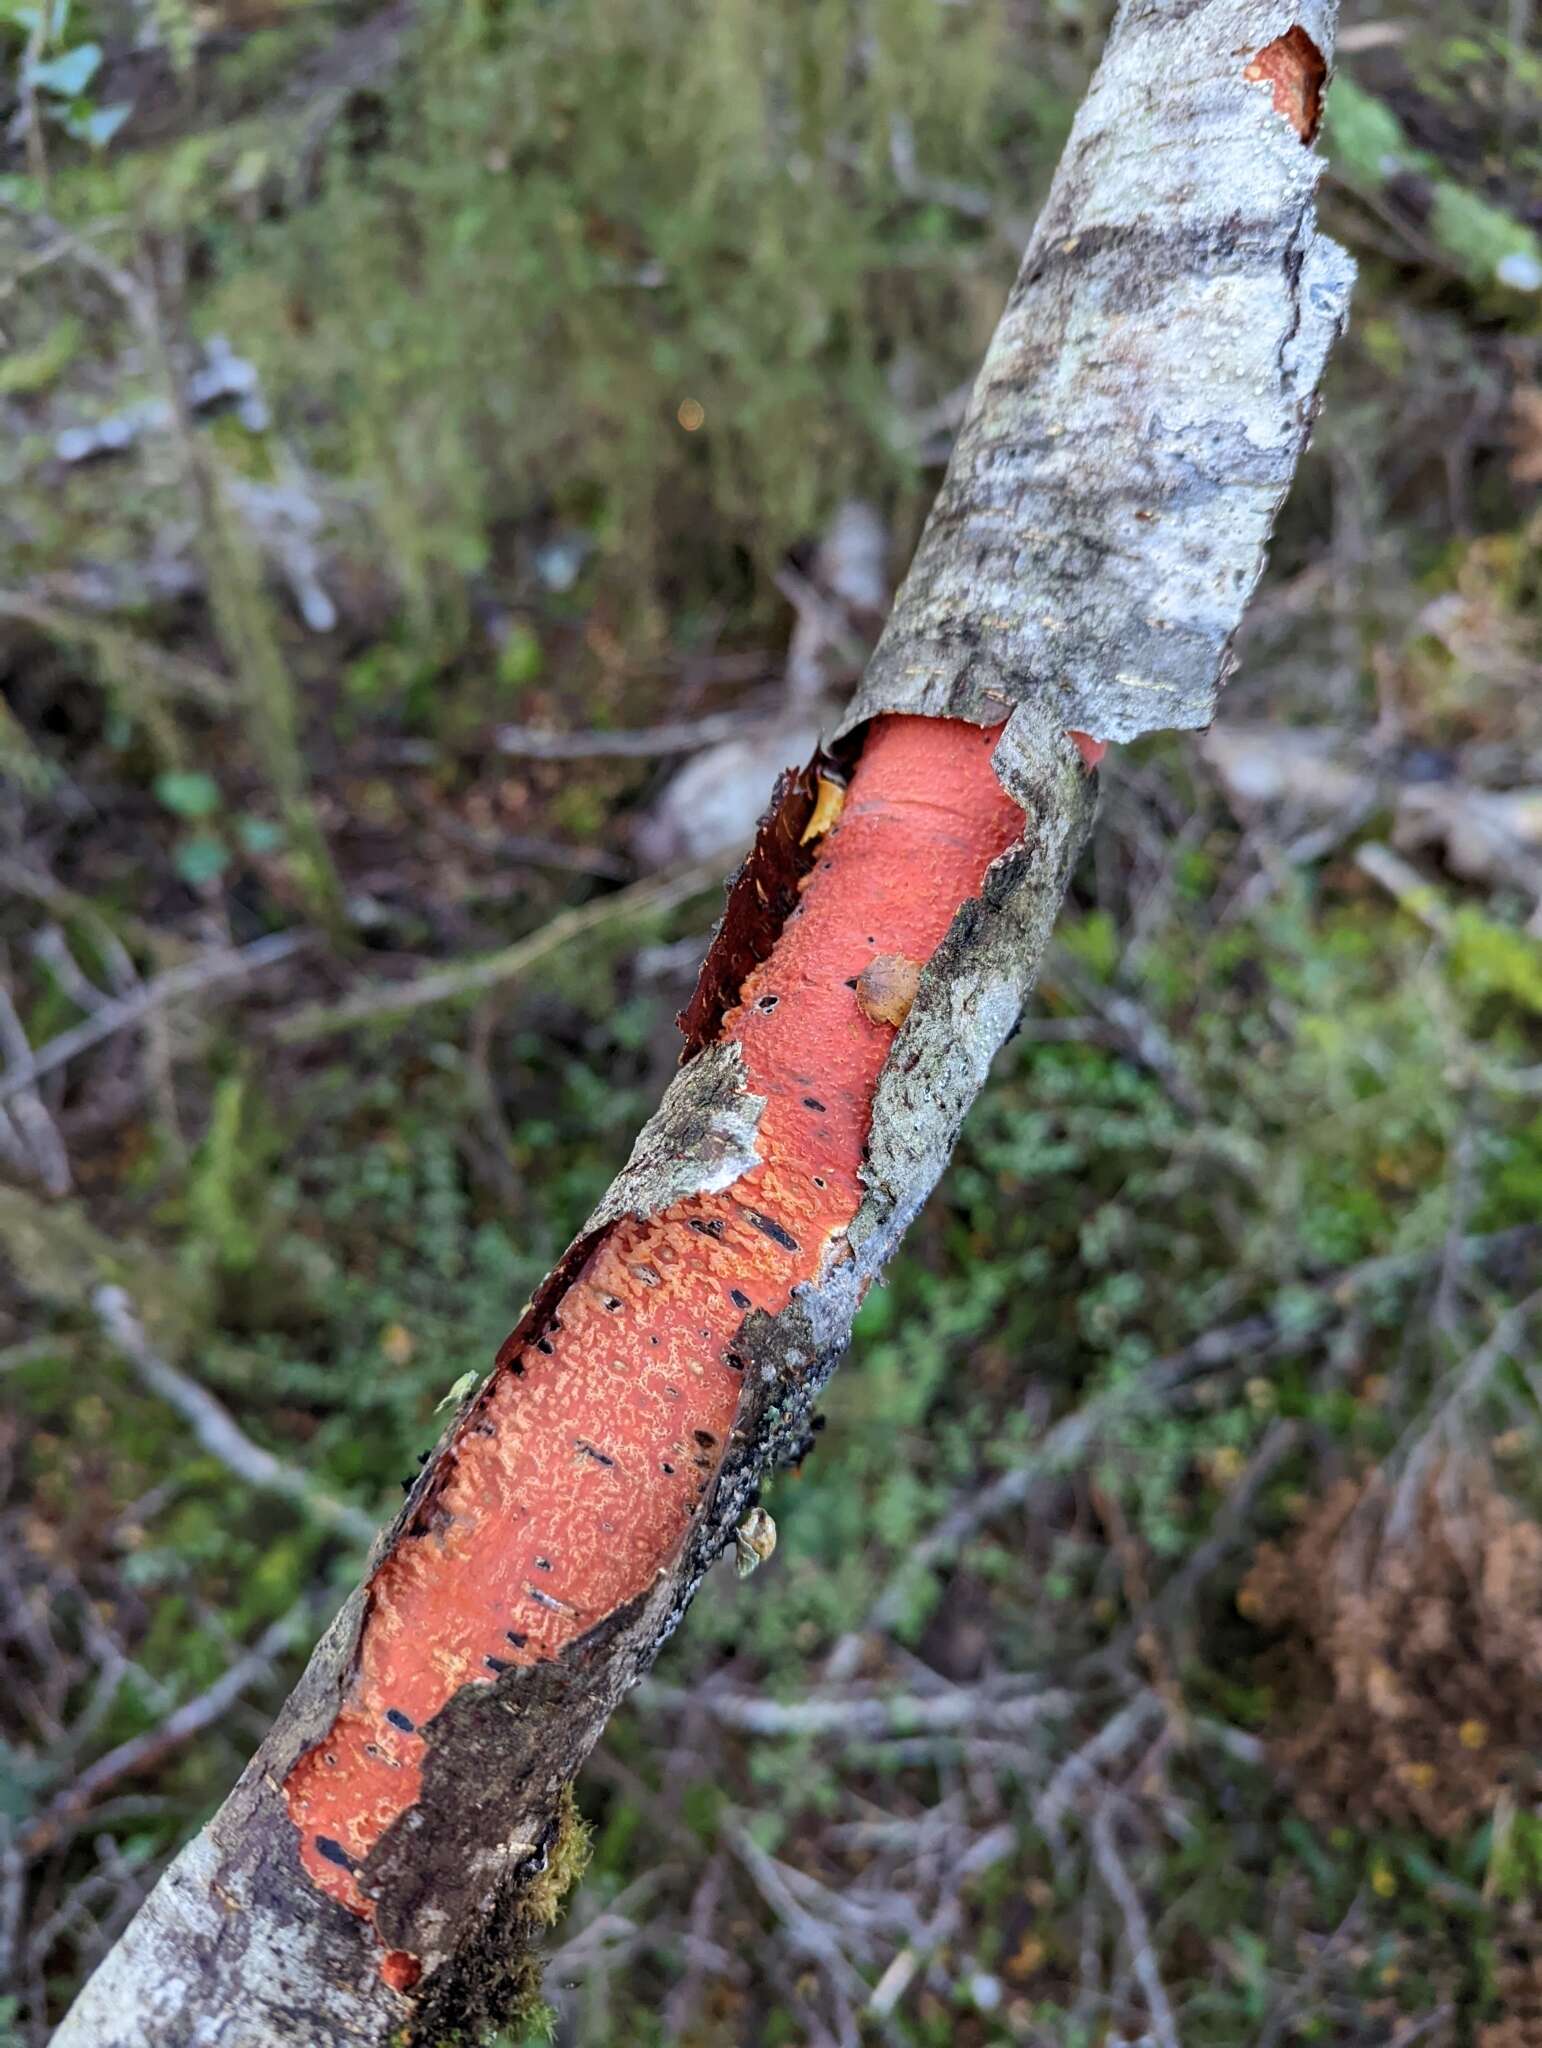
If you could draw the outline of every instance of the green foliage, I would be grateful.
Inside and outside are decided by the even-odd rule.
[[[518,0],[504,6],[429,5],[382,144],[332,154],[322,195],[300,218],[253,232],[211,313],[249,335],[274,389],[338,422],[328,461],[360,478],[422,637],[457,641],[465,579],[484,570],[499,526],[538,504],[586,535],[594,553],[583,594],[607,585],[628,603],[632,635],[650,632],[658,567],[682,533],[706,542],[711,579],[734,581],[742,554],[765,569],[858,481],[910,481],[892,376],[925,360],[924,403],[970,369],[1007,268],[969,223],[901,190],[890,168],[889,134],[901,122],[927,177],[999,183],[1010,171],[999,145],[1022,121],[993,6],[941,9],[922,0],[887,0],[878,8],[642,4],[589,0],[561,9]],[[517,630],[503,656],[508,680],[529,681],[529,643]],[[705,412],[699,432],[678,423],[687,399]],[[303,306],[303,340],[297,345],[281,316]]]
[[[1437,156],[1413,146],[1391,106],[1364,90],[1350,77],[1341,73],[1327,99],[1323,141],[1342,177],[1369,193],[1378,193],[1400,177],[1424,178],[1432,188],[1427,230],[1443,254],[1463,274],[1484,286],[1504,285],[1531,293],[1542,287],[1542,240],[1524,223],[1445,174]]]

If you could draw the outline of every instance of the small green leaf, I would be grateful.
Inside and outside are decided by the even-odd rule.
[[[282,829],[273,821],[243,814],[236,822],[236,830],[239,841],[246,852],[255,856],[273,852],[283,843]]]
[[[0,395],[28,394],[42,390],[55,380],[74,358],[83,336],[82,324],[72,317],[55,322],[37,346],[12,351],[0,365]]]
[[[94,43],[84,43],[33,65],[31,71],[31,84],[66,99],[73,99],[82,93],[100,66],[102,55],[100,46]]]
[[[198,771],[167,771],[156,778],[154,785],[155,794],[164,807],[176,816],[193,819],[210,817],[219,809],[222,799],[218,785],[210,775]]]
[[[510,628],[500,651],[498,666],[499,681],[505,685],[516,688],[533,681],[541,674],[544,663],[542,645],[535,631],[525,622],[516,622]]]
[[[227,866],[230,858],[229,850],[222,841],[210,834],[199,834],[185,838],[176,851],[173,864],[179,877],[191,887],[198,888],[217,879]]]
[[[77,122],[72,120],[71,127],[93,148],[105,148],[134,111],[132,102],[121,102],[94,109]]]
[[[481,1376],[478,1371],[468,1371],[460,1376],[436,1405],[435,1412],[450,1406],[457,1406],[466,1399],[476,1387]]]

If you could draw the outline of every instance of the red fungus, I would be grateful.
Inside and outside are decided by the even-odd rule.
[[[592,1250],[535,1340],[509,1351],[444,1458],[431,1513],[375,1570],[353,1676],[333,1728],[292,1769],[284,1787],[304,1866],[319,1889],[367,1918],[374,1912],[356,1871],[382,1835],[420,1796],[426,1727],[460,1687],[548,1659],[649,1585],[681,1541],[733,1429],[743,1382],[734,1340],[749,1309],[780,1312],[797,1284],[818,1279],[856,1212],[874,1089],[895,1030],[856,1001],[853,986],[880,955],[926,961],[993,861],[1023,836],[1023,814],[1002,790],[989,761],[998,733],[959,722],[893,716],[876,721],[819,859],[768,958],[748,976],[718,1035],[742,1046],[749,1091],[766,1099],[757,1144],[762,1162],[723,1193],[689,1198],[647,1221],[623,1220]],[[391,1950],[381,1968],[402,1989],[416,1959]],[[1090,766],[1102,748],[1073,734]]]
[[[1291,124],[1301,141],[1310,145],[1320,125],[1323,93],[1327,78],[1327,65],[1315,43],[1298,24],[1293,26],[1284,34],[1259,50],[1244,68],[1243,75],[1248,82],[1266,82],[1271,85],[1273,110]]]
[[[422,1974],[422,1967],[418,1958],[406,1951],[390,1950],[385,1953],[380,1964],[380,1975],[389,1987],[402,1993],[409,1991],[418,1983]]]

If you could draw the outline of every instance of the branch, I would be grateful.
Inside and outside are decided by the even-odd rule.
[[[557,914],[540,928],[486,958],[432,971],[404,981],[367,984],[335,1004],[310,1004],[277,1023],[274,1034],[283,1043],[301,1042],[389,1019],[398,1019],[428,1007],[486,993],[516,980],[541,960],[571,948],[576,941],[619,920],[664,912],[717,885],[721,870],[709,863],[650,877]]]
[[[170,969],[128,995],[103,1003],[93,1014],[53,1038],[35,1052],[11,1060],[0,1076],[0,1105],[33,1087],[37,1080],[120,1031],[134,1027],[171,1002],[205,992],[225,982],[253,974],[286,959],[311,942],[311,934],[301,931],[270,935],[239,949],[213,952]]]
[[[1097,1868],[1124,1920],[1131,1961],[1146,2002],[1153,2035],[1161,2048],[1179,2048],[1179,2040],[1173,2015],[1160,1974],[1148,1922],[1136,1888],[1118,1852],[1109,1802],[1103,1801],[1095,1811],[1091,1832],[1092,1848]]]
[[[37,1855],[52,1846],[107,1788],[125,1777],[156,1768],[167,1756],[225,1717],[247,1688],[269,1677],[277,1660],[294,1645],[302,1627],[312,1621],[310,1600],[305,1600],[275,1622],[202,1693],[180,1705],[157,1726],[123,1742],[100,1757],[27,1823],[19,1835],[18,1846],[25,1855]]]
[[[1308,435],[1321,368],[1348,301],[1348,259],[1316,234],[1314,134],[1334,26],[1333,0],[1125,0],[965,418],[942,492],[872,664],[828,751],[779,784],[685,1011],[686,1060],[625,1168],[453,1422],[258,1755],[221,1811],[178,1858],[56,2034],[56,2048],[137,2048],[219,2032],[222,2047],[381,2048],[474,2037],[520,2011],[538,1983],[532,1948],[581,1860],[569,1787],[612,1711],[651,1664],[772,1465],[802,1455],[814,1400],[847,1344],[857,1308],[942,1172],[964,1115],[1031,987],[1094,808],[1093,765],[1107,741],[1208,722],[1275,513]],[[869,1991],[810,1918],[803,1934],[857,2005]],[[796,1903],[746,1836],[732,1846],[781,1913]]]
[[[173,1366],[155,1350],[124,1289],[114,1284],[102,1284],[92,1294],[92,1305],[114,1347],[150,1390],[188,1420],[200,1445],[250,1486],[290,1500],[316,1521],[331,1527],[354,1542],[368,1544],[376,1533],[374,1520],[362,1510],[329,1494],[307,1475],[287,1465],[246,1435],[225,1407],[203,1387]]]
[[[498,728],[494,740],[500,752],[513,757],[549,761],[600,759],[648,759],[698,752],[726,740],[774,734],[779,720],[734,710],[643,728],[566,732],[511,724]]]

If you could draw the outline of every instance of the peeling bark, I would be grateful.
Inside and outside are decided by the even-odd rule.
[[[611,1712],[653,1660],[745,1512],[764,1469],[802,1454],[816,1396],[846,1347],[857,1306],[943,1170],[965,1113],[1020,1012],[1093,812],[1090,743],[1208,721],[1275,513],[1310,429],[1317,379],[1348,299],[1348,259],[1316,234],[1310,149],[1332,38],[1332,1],[1125,0],[1027,255],[911,573],[831,755],[782,780],[683,1017],[687,1061],[594,1217],[501,1350],[492,1377],[457,1415],[259,1753],[216,1818],[175,1862],[60,2027],[56,2048],[316,2048],[471,2039],[531,1992],[531,1947],[576,1861],[569,1786]],[[703,1229],[763,1167],[767,1104],[728,1025],[795,914],[841,808],[838,784],[875,720],[897,713],[1002,728],[992,765],[1023,820],[920,968],[875,931],[871,958],[890,961],[881,1009],[851,1007],[883,1040],[851,1211],[823,1202],[817,1255],[774,1313],[749,1299],[731,1340],[737,1407],[725,1442],[708,1432],[679,1537],[645,1584],[541,1653],[514,1631],[510,1655],[456,1688],[370,1768],[407,1771],[361,1856],[295,1822],[357,1689],[393,1574],[424,1570],[456,1540],[455,1487],[508,1411],[511,1382],[545,1351],[569,1291],[653,1219],[699,1206]],[[801,1249],[783,1219],[739,1209],[775,1245]]]

